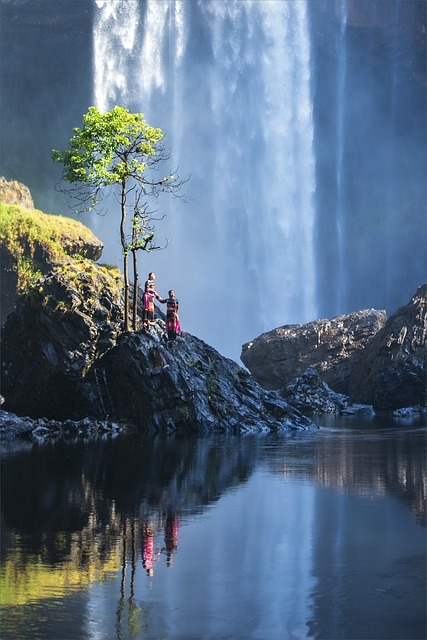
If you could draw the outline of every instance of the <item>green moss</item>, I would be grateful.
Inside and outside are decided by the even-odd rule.
[[[240,368],[237,373],[237,376],[242,379],[246,379],[250,377],[250,375],[248,371],[242,368]]]
[[[65,216],[49,215],[37,210],[29,209],[16,205],[0,202],[0,243],[11,255],[15,262],[14,266],[18,275],[18,283],[17,288],[19,293],[26,293],[42,273],[47,271],[50,266],[58,264],[68,260],[70,256],[84,258],[87,251],[87,246],[100,243],[90,230],[79,222]]]
[[[65,302],[61,300],[57,303],[56,308],[55,310],[60,313],[65,314],[68,310],[68,308]]]
[[[117,283],[121,283],[122,285],[123,277],[120,268],[114,265],[104,264],[100,264],[102,265],[98,265],[104,272],[106,276],[112,278],[113,281]]]
[[[206,377],[206,383],[208,395],[209,398],[218,394],[219,390],[219,386],[217,381],[213,374],[212,373],[208,373]]]
[[[27,256],[22,255],[18,259],[16,269],[18,274],[17,293],[22,294],[28,292],[33,287],[35,283],[42,275],[41,271],[35,268],[33,260]]]

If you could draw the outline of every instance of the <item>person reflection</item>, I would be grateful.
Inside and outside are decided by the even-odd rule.
[[[168,512],[165,523],[164,532],[164,537],[166,557],[166,563],[168,567],[172,566],[173,560],[173,556],[177,549],[179,527],[179,523],[178,519],[176,515],[170,512]]]
[[[154,528],[149,522],[144,522],[142,526],[141,539],[141,546],[142,564],[148,576],[154,576],[154,565],[158,555],[159,555],[160,551],[155,552],[154,541]]]

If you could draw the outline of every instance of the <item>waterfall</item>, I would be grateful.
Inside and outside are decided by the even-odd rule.
[[[344,170],[345,120],[345,113],[346,65],[347,51],[345,38],[347,21],[346,16],[346,0],[341,0],[339,7],[339,20],[340,26],[336,52],[338,62],[336,100],[335,108],[336,114],[336,152],[337,156],[336,165],[336,207],[335,212],[337,247],[337,257],[336,261],[337,271],[336,300],[333,313],[338,314],[343,307],[347,289],[346,276],[346,243],[344,186],[343,182],[345,174]]]
[[[95,14],[95,19],[93,35],[94,65],[94,103],[101,111],[105,111],[118,104],[128,101],[129,84],[129,69],[131,65],[131,55],[134,48],[138,30],[138,20],[137,3],[126,0],[95,0],[95,5],[98,10]]]
[[[172,286],[180,299],[184,328],[211,343],[225,354],[238,359],[241,343],[282,324],[308,321],[316,317],[313,234],[315,177],[314,172],[312,106],[310,91],[310,50],[306,2],[288,2],[241,0],[192,2],[161,0],[138,2],[97,0],[94,33],[94,101],[102,110],[117,104],[143,112],[148,122],[163,129],[181,178],[192,175],[187,187],[191,202],[178,206],[175,202],[161,201],[162,212],[167,212],[166,220],[159,232],[170,237],[168,249],[143,259],[142,271],[155,270],[162,293]]]

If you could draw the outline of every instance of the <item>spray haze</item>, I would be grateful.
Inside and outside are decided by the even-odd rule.
[[[123,102],[129,97],[133,108],[143,111],[149,121],[164,128],[173,154],[172,163],[178,164],[183,175],[192,174],[188,188],[192,199],[178,215],[173,210],[168,213],[165,231],[171,238],[167,253],[153,257],[149,262],[165,289],[174,286],[180,298],[186,327],[235,357],[239,355],[241,343],[268,328],[284,322],[305,321],[315,316],[313,246],[314,208],[313,204],[314,176],[312,106],[310,92],[310,61],[307,10],[305,3],[250,2],[209,2],[199,3],[149,1],[143,6],[133,2],[131,24],[144,24],[143,34],[128,54],[129,72],[125,74],[132,86],[123,87]],[[101,70],[105,47],[101,40],[111,40],[111,28],[103,30],[111,15],[109,5],[100,3],[95,38],[95,74]],[[118,80],[112,79],[113,86],[119,86],[127,54],[123,47],[115,46]],[[135,59],[139,60],[139,68],[134,70]],[[140,79],[132,85],[135,75]]]
[[[64,148],[91,103],[108,110],[117,104],[142,113],[150,124],[163,129],[172,155],[169,170],[191,178],[185,189],[192,199],[187,204],[161,197],[155,205],[166,218],[157,225],[159,244],[169,237],[168,249],[140,257],[141,278],[154,269],[160,294],[174,287],[180,300],[183,326],[234,359],[239,357],[241,344],[272,328],[371,307],[393,311],[408,300],[426,275],[426,162],[425,3],[421,0],[324,0],[278,2],[274,0],[185,1],[63,0],[59,3],[3,0],[0,43],[2,129],[1,172],[9,179],[19,179],[30,187],[37,207],[57,213],[67,213],[66,205],[54,189],[58,168],[51,164],[51,148]],[[106,216],[82,218],[105,243],[103,260],[122,264],[113,198],[102,203]]]

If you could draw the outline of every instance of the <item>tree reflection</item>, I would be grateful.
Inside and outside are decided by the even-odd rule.
[[[153,579],[159,566],[173,570],[175,556],[179,553],[179,528],[181,522],[204,509],[231,488],[246,482],[264,456],[275,472],[315,478],[318,483],[361,493],[392,491],[411,508],[419,521],[425,523],[425,448],[420,450],[420,439],[405,438],[405,434],[384,438],[374,429],[350,433],[342,430],[332,437],[291,435],[286,436],[181,438],[164,434],[135,435],[113,439],[37,445],[24,451],[9,452],[2,462],[2,550],[1,591],[3,604],[21,604],[43,598],[59,597],[71,589],[121,574],[120,587],[116,616],[117,638],[125,637],[124,624],[132,637],[137,637],[147,625],[149,610],[135,595],[136,575],[143,570],[147,579]]]
[[[135,600],[134,588],[138,556],[148,576],[153,577],[156,562],[163,558],[167,567],[171,567],[178,545],[179,522],[182,512],[187,516],[203,509],[229,488],[247,480],[255,465],[257,448],[241,438],[181,438],[158,434],[145,436],[81,442],[35,445],[30,449],[9,453],[2,464],[2,514],[3,602],[12,604],[17,597],[22,602],[61,594],[61,584],[66,589],[108,577],[121,571],[120,597],[117,612],[117,633],[119,638],[125,612],[128,625],[141,624],[141,611]],[[54,591],[44,588],[47,584],[55,584]],[[43,572],[37,573],[41,564],[46,568]]]

